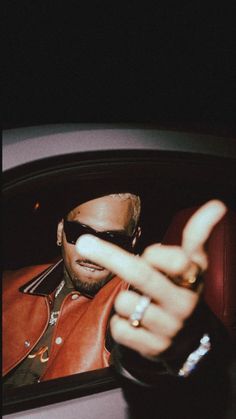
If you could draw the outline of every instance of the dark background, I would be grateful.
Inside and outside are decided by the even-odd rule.
[[[78,1],[59,2],[37,1],[7,1],[3,7],[3,35],[6,54],[3,59],[3,83],[5,98],[2,116],[3,128],[53,123],[76,122],[143,122],[152,123],[162,128],[179,129],[187,131],[198,131],[228,136],[235,136],[235,122],[236,97],[235,88],[235,8],[230,2],[190,1],[172,2],[163,0],[150,2],[128,1],[124,2]]]
[[[215,198],[223,200],[229,209],[236,210],[236,193],[235,159],[226,159],[218,157],[199,155],[193,155],[186,153],[151,151],[139,150],[141,152],[117,153],[114,160],[114,152],[107,154],[99,159],[98,154],[93,153],[93,163],[91,168],[91,152],[86,156],[90,161],[90,169],[84,165],[81,156],[76,167],[76,155],[70,158],[72,168],[68,169],[68,160],[65,171],[61,160],[61,168],[57,159],[48,159],[46,167],[37,175],[33,171],[27,181],[17,182],[6,192],[3,210],[3,269],[14,269],[35,264],[52,262],[60,256],[60,249],[56,245],[56,236],[57,224],[68,211],[79,203],[113,192],[129,191],[140,195],[142,205],[140,224],[142,228],[142,233],[136,251],[141,254],[145,247],[152,243],[161,242],[174,214],[182,208],[198,207],[210,199]]]

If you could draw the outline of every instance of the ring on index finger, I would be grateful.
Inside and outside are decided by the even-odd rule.
[[[151,299],[147,296],[141,296],[135,308],[134,312],[130,315],[129,320],[131,326],[135,327],[139,327],[140,325],[145,312],[149,305],[151,301]]]

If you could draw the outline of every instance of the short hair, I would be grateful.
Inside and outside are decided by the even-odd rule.
[[[96,199],[101,198],[106,196],[119,200],[123,200],[123,201],[128,199],[131,200],[132,210],[132,215],[129,227],[130,227],[131,230],[133,234],[136,229],[139,221],[141,210],[141,201],[139,196],[128,192],[126,193],[116,193],[99,196],[92,199]],[[77,207],[83,204],[81,203],[78,204],[72,208],[68,211],[64,212],[63,219],[67,220],[70,213]],[[85,203],[89,201],[88,200],[83,202]]]
[[[131,223],[132,221],[132,230],[135,230],[138,224],[140,216],[141,210],[141,201],[139,196],[131,193],[116,193],[107,195],[115,199],[125,200],[130,199],[132,204],[132,208],[133,212],[132,217]]]

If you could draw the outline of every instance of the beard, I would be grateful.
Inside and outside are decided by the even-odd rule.
[[[111,272],[106,278],[101,279],[100,281],[92,282],[84,281],[80,280],[80,278],[74,274],[70,274],[67,270],[65,266],[64,268],[64,274],[65,278],[68,278],[72,283],[76,291],[80,292],[82,294],[92,296],[96,295],[99,290],[111,280],[114,276]]]

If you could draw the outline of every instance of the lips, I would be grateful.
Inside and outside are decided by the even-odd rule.
[[[77,261],[77,264],[82,267],[92,272],[96,271],[100,271],[104,270],[104,268],[98,265],[96,265],[86,261]]]

